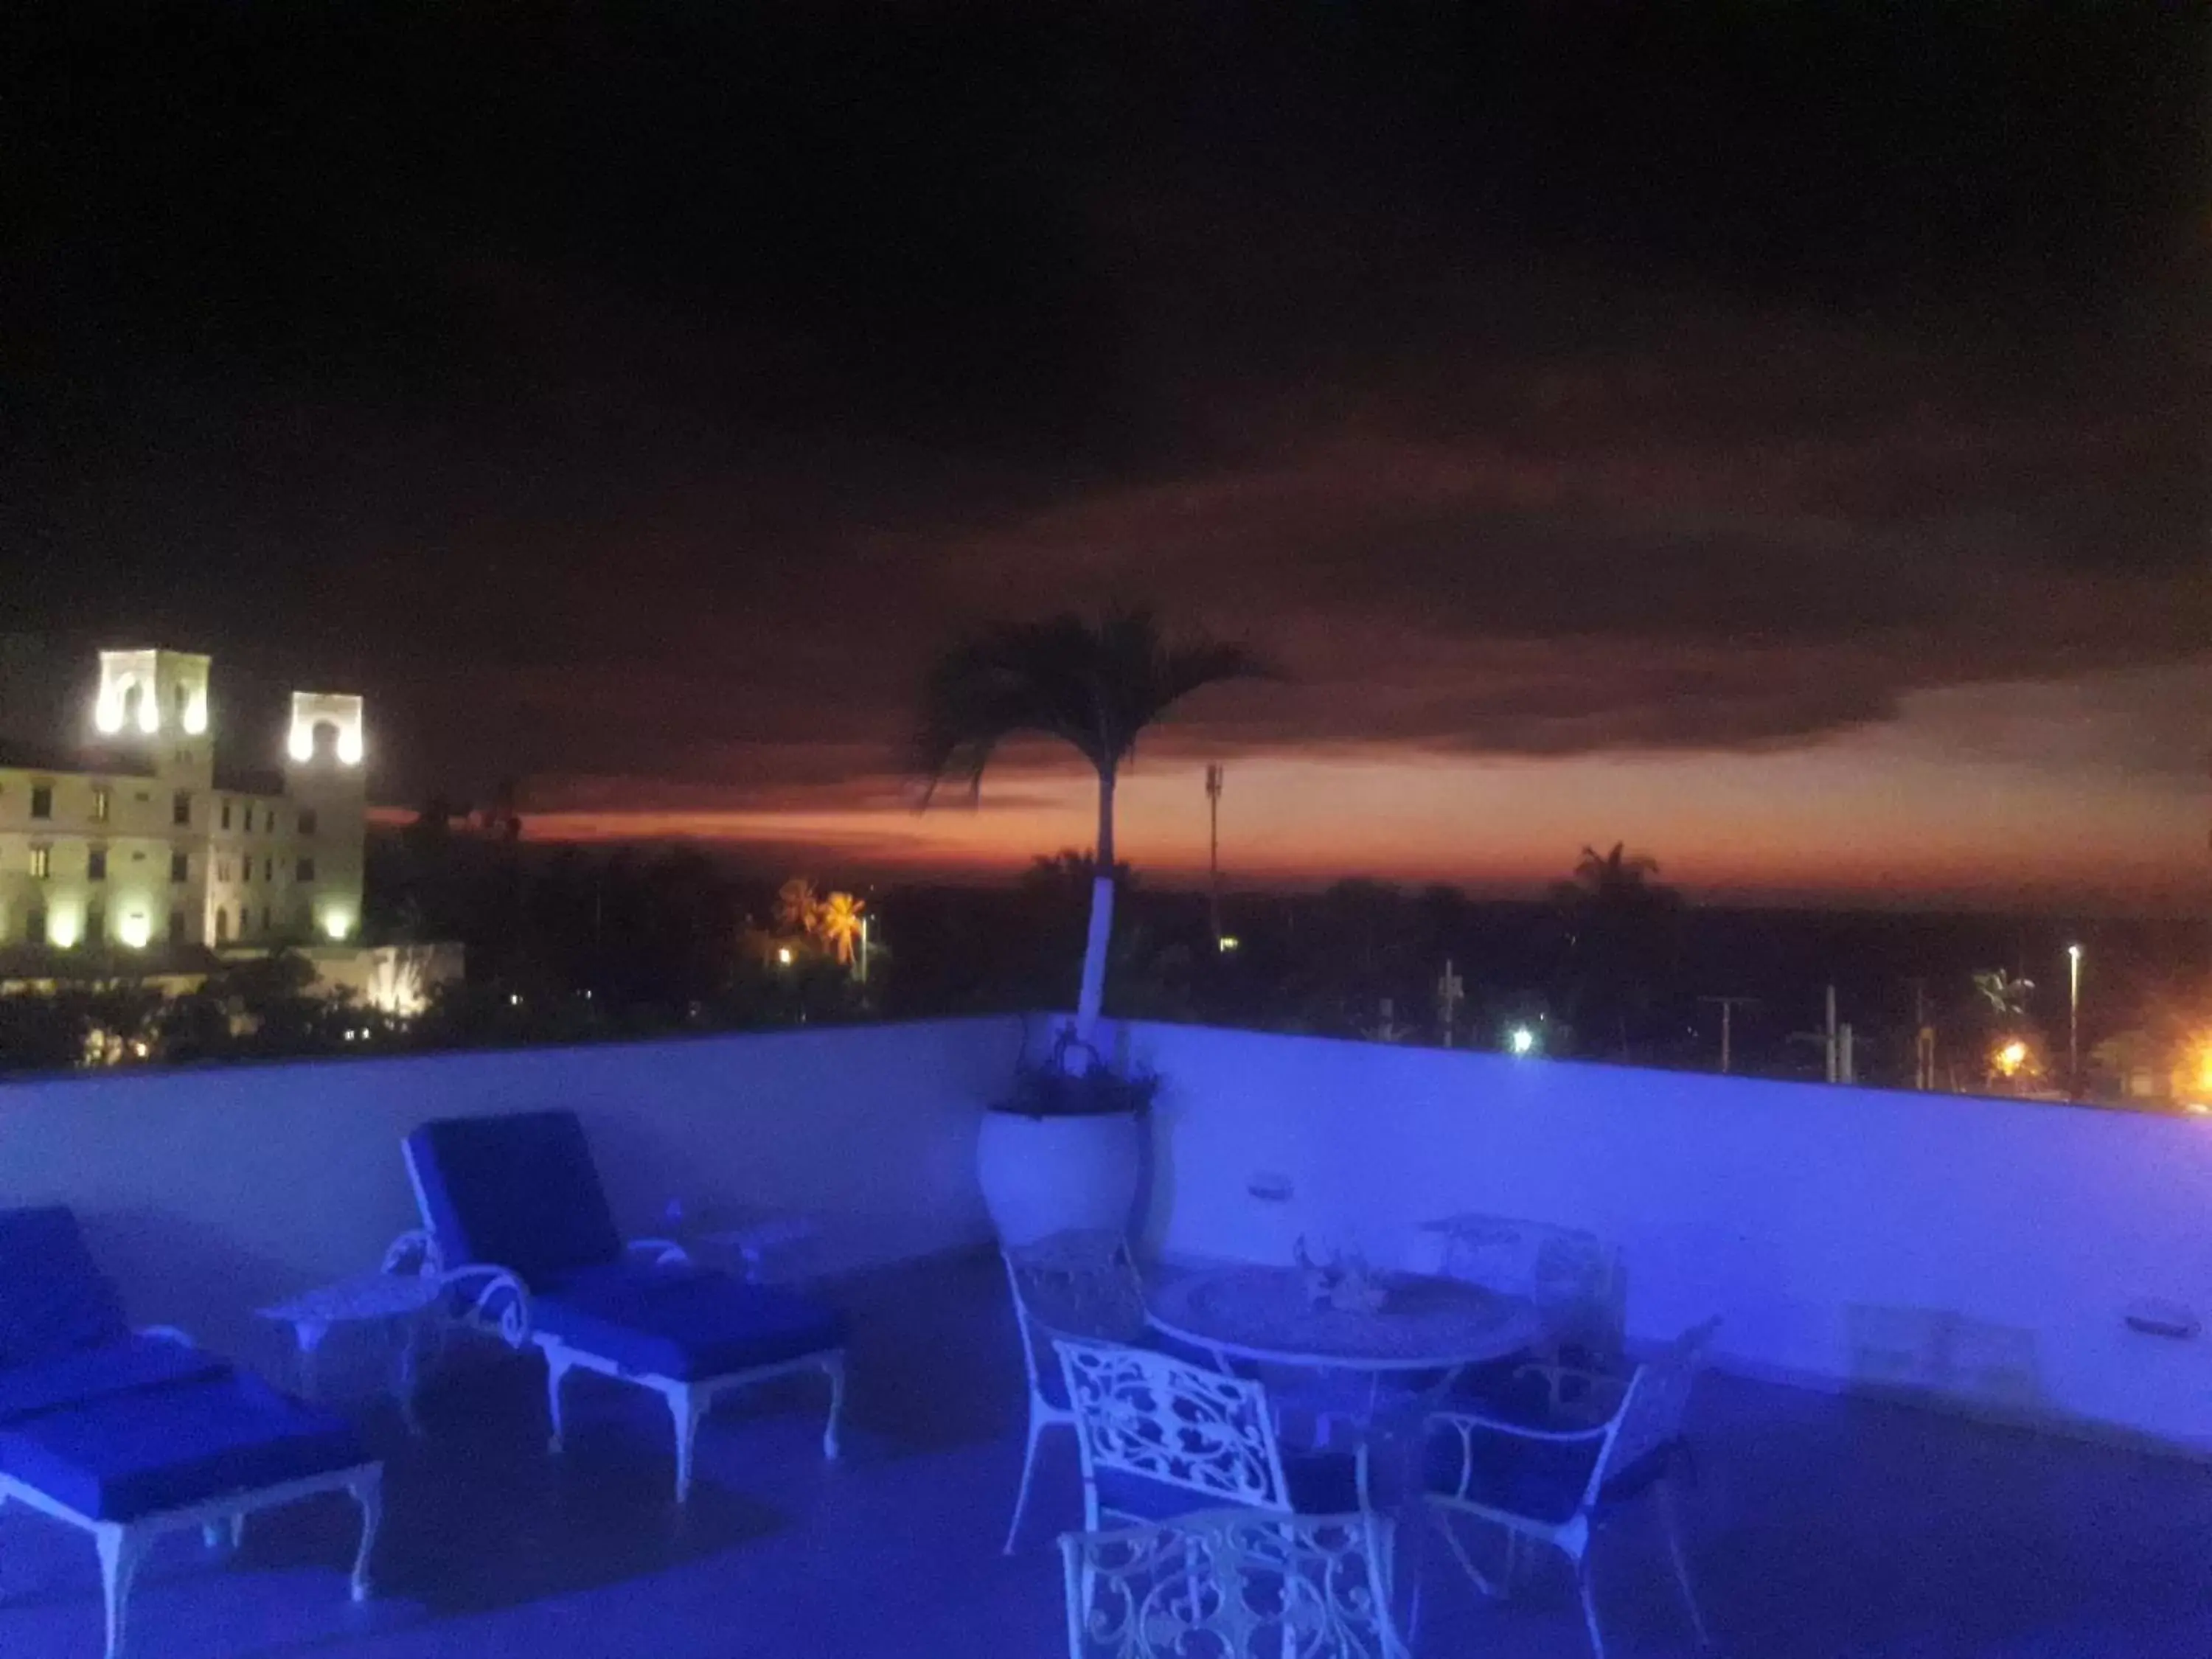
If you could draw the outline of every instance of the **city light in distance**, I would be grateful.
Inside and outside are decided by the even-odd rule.
[[[1527,1055],[1534,1052],[1536,1047],[1536,1035],[1532,1028],[1525,1024],[1513,1026],[1508,1035],[1508,1046],[1510,1052],[1516,1055]]]
[[[2026,1063],[2030,1050],[2024,1041],[2015,1038],[2006,1042],[1997,1048],[1993,1057],[1996,1068],[2002,1076],[2010,1077],[2016,1075]]]

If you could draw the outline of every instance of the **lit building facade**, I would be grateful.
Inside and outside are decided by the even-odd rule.
[[[365,811],[363,708],[359,696],[295,691],[277,767],[264,770],[222,754],[210,714],[208,656],[163,650],[104,651],[83,741],[75,752],[39,753],[0,744],[0,949],[30,947],[128,952],[178,948],[355,943],[362,908]]]

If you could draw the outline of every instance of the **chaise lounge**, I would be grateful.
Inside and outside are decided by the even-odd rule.
[[[530,1338],[545,1356],[552,1450],[563,1449],[562,1384],[569,1370],[580,1368],[655,1390],[665,1398],[675,1425],[677,1501],[689,1498],[697,1425],[721,1394],[775,1376],[817,1369],[830,1379],[830,1403],[823,1453],[836,1458],[844,1389],[844,1324],[839,1315],[812,1302],[696,1266],[678,1245],[657,1239],[624,1243],[616,1227],[579,1119],[565,1110],[429,1121],[408,1136],[404,1147],[422,1218],[445,1267],[494,1267],[514,1274],[530,1291]]]
[[[10,1500],[93,1534],[101,1565],[109,1659],[121,1651],[133,1573],[155,1538],[167,1532],[199,1528],[213,1545],[225,1528],[234,1548],[248,1514],[323,1492],[345,1491],[360,1506],[362,1527],[351,1581],[356,1601],[368,1595],[368,1565],[380,1515],[380,1468],[347,1421],[292,1400],[165,1328],[135,1333],[126,1325],[115,1290],[93,1261],[70,1210],[57,1206],[0,1212],[0,1510]]]

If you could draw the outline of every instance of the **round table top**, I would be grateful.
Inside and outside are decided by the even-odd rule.
[[[1539,1316],[1531,1303],[1449,1278],[1410,1274],[1383,1275],[1388,1293],[1382,1306],[1371,1311],[1312,1305],[1303,1272],[1290,1267],[1231,1266],[1179,1273],[1156,1285],[1147,1300],[1152,1323],[1164,1334],[1203,1348],[1255,1362],[1374,1371],[1439,1370],[1493,1361],[1525,1350],[1541,1334]]]

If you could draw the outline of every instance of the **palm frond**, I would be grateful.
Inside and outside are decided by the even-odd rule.
[[[1030,733],[1057,738],[1074,746],[1103,775],[1115,770],[1133,753],[1138,734],[1185,696],[1207,684],[1273,672],[1257,655],[1242,646],[1202,641],[1170,642],[1150,610],[1129,609],[1109,614],[1095,623],[1071,613],[1030,623],[994,624],[958,642],[938,659],[926,679],[912,760],[925,782],[924,805],[945,780],[957,779],[974,791],[1001,743]]]

